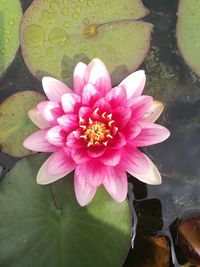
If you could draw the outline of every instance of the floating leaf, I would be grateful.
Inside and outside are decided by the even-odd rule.
[[[200,1],[196,0],[180,0],[179,3],[178,13],[177,30],[177,36],[178,46],[183,57],[186,62],[195,73],[200,77],[200,38],[199,39],[200,33]]]
[[[0,0],[0,75],[2,74],[9,65],[14,58],[17,50],[19,46],[19,26],[22,13],[20,2],[21,1],[15,0],[16,1],[10,0]]]
[[[28,110],[29,110],[39,102],[45,99],[45,97],[39,93],[32,91],[22,91],[24,92],[19,92],[9,97],[3,102],[0,105],[0,144],[2,151],[10,155],[18,157],[24,156],[33,153],[23,147],[22,143],[28,135],[37,130],[37,129],[30,120],[27,115]]]
[[[80,61],[87,63],[93,58],[98,57],[103,60],[113,74],[115,81],[120,79],[130,72],[136,69],[142,62],[149,49],[152,24],[144,22],[133,21],[145,16],[148,13],[140,0],[128,0],[122,1],[118,0],[106,1],[102,0],[72,1],[52,1],[34,0],[26,11],[22,20],[21,29],[21,39],[22,53],[26,64],[30,71],[38,77],[46,75],[50,75],[66,81],[71,77],[75,65]]]
[[[53,267],[57,266],[78,267],[121,267],[127,255],[130,246],[131,230],[131,218],[129,206],[127,200],[120,204],[111,199],[104,189],[100,188],[91,204],[83,208],[78,205],[75,197],[72,177],[65,178],[52,185],[45,186],[37,185],[35,179],[39,168],[44,160],[45,155],[39,154],[22,159],[18,162],[12,170],[8,173],[0,184],[0,262],[0,266],[18,267],[33,266],[42,267],[46,266]]]

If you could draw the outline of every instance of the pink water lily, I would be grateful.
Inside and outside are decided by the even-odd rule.
[[[38,172],[37,179],[37,184],[49,184],[65,176],[69,173],[75,170],[74,180],[75,192],[77,200],[81,206],[87,205],[91,201],[95,194],[98,187],[103,184],[108,193],[118,202],[122,202],[127,196],[127,172],[138,179],[149,184],[161,184],[161,177],[158,170],[152,162],[139,148],[155,144],[163,141],[168,138],[170,134],[168,130],[164,127],[154,123],[161,113],[163,109],[162,103],[153,100],[150,96],[142,95],[146,79],[145,72],[141,70],[134,72],[125,79],[117,86],[112,88],[109,74],[104,64],[98,59],[94,59],[87,65],[83,63],[78,63],[75,69],[73,79],[74,87],[73,91],[65,84],[51,77],[44,77],[42,81],[43,87],[48,100],[38,104],[36,108],[29,111],[29,116],[32,120],[40,129],[27,138],[24,142],[24,146],[30,150],[44,152],[51,152],[53,153],[42,166]]]

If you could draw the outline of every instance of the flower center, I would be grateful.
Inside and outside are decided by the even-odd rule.
[[[98,145],[104,142],[106,142],[107,137],[110,136],[111,138],[110,131],[110,130],[106,128],[106,127],[105,123],[98,121],[94,121],[90,120],[90,122],[86,129],[85,134],[87,137],[88,142],[88,146],[93,145]]]
[[[108,142],[111,140],[118,130],[118,128],[114,126],[114,120],[112,120],[112,114],[108,114],[105,112],[100,115],[98,113],[98,109],[95,109],[90,119],[86,120],[82,118],[80,118],[80,127],[81,127],[83,131],[80,137],[86,141],[88,147],[91,146],[97,146],[102,145],[107,146]]]

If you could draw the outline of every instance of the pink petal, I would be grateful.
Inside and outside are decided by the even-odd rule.
[[[46,121],[51,125],[56,125],[57,123],[57,118],[63,114],[63,111],[59,104],[55,102],[51,101],[46,101],[39,103],[37,106],[37,108],[39,112]]]
[[[76,65],[73,76],[74,92],[79,95],[83,94],[82,93],[82,91],[84,87],[87,82],[87,76],[86,78],[87,70],[87,65],[81,62],[80,62]]]
[[[127,141],[135,138],[140,134],[141,130],[141,128],[140,123],[135,123],[135,121],[130,121],[122,130],[126,140],[127,140]]]
[[[57,181],[57,180],[62,178],[75,169],[76,166],[69,157],[66,156],[62,150],[59,150],[59,151],[51,155],[44,163],[41,167],[37,175],[37,183],[40,184],[48,184]]]
[[[73,132],[75,131],[71,132],[72,133],[68,134],[67,139],[67,143],[66,141],[67,146],[71,147],[76,148],[82,147],[83,145],[79,138],[77,138],[77,135]]]
[[[134,98],[131,99],[132,118],[132,119],[136,121],[142,119],[146,113],[150,108],[153,102],[153,98],[149,96],[143,96],[145,95]]]
[[[149,158],[145,155],[145,156],[147,160],[149,165],[148,172],[144,173],[140,174],[142,173],[132,172],[128,172],[133,176],[137,178],[137,179],[145,183],[153,185],[158,185],[162,183],[161,175],[160,174],[157,168]]]
[[[81,99],[77,94],[71,93],[67,93],[63,95],[61,99],[62,101],[63,110],[66,112],[74,112],[75,110],[76,104],[80,103]]]
[[[121,158],[120,151],[121,150],[115,149],[107,149],[103,155],[99,158],[102,163],[109,166],[115,166],[119,163]]]
[[[127,97],[125,88],[121,86],[117,86],[119,87],[116,87],[112,89],[107,93],[105,97],[106,101],[110,103],[113,107],[118,106],[125,105],[127,101]]]
[[[104,178],[106,177],[107,173],[107,169],[108,167],[104,165],[97,159],[94,159],[79,165],[78,167],[80,171],[83,178],[91,185],[95,187],[97,187],[101,184],[102,184]]]
[[[124,134],[123,134],[119,132],[115,135],[115,136],[113,140],[110,140],[112,141],[108,143],[110,144],[109,146],[114,149],[118,149],[121,148],[126,145],[126,140]]]
[[[110,113],[111,109],[111,105],[103,98],[100,98],[100,99],[96,101],[93,107],[94,111],[97,107],[99,109],[98,112],[100,114],[104,113],[105,112]]]
[[[132,112],[130,108],[124,106],[120,106],[120,107],[114,109],[112,112],[113,115],[112,118],[116,123],[116,126],[121,129],[129,122],[132,116]]]
[[[162,102],[155,100],[154,99],[153,103],[148,111],[145,115],[143,121],[148,122],[154,122],[158,119],[162,112],[164,108],[164,104]]]
[[[71,155],[74,161],[78,164],[80,164],[88,161],[92,158],[90,157],[89,157],[87,153],[87,149],[85,147],[82,147],[73,149],[72,148]]]
[[[87,107],[81,107],[79,110],[79,118],[89,119],[87,118],[91,117],[92,113],[93,110],[91,108]]]
[[[59,126],[55,126],[51,128],[47,131],[46,136],[46,140],[47,138],[48,142],[56,146],[63,147],[61,146],[65,146],[66,142],[66,139],[67,135],[65,131]]]
[[[93,84],[89,83],[85,85],[82,92],[82,104],[85,105],[92,106],[95,102],[96,101],[100,98],[100,94]]]
[[[111,81],[110,76],[108,72],[106,67],[102,61],[96,58],[91,61],[88,66],[89,75],[88,78],[88,82],[93,84],[99,92],[103,95],[105,95],[111,88]]]
[[[167,139],[170,135],[170,133],[168,129],[160,125],[153,123],[148,123],[144,122],[142,123],[141,124],[141,132],[136,138],[132,140],[132,144],[137,147],[142,147],[151,145],[159,143]]]
[[[75,169],[77,165],[76,164],[73,160],[69,153],[67,153],[62,149],[59,150],[59,151],[55,153],[50,157],[46,168],[47,172],[48,173],[54,175],[59,175],[65,173],[65,175],[66,175]]]
[[[45,129],[44,129],[37,131],[31,135],[23,142],[23,146],[30,150],[41,152],[53,152],[58,150],[58,147],[55,146],[49,143],[46,138],[46,134],[49,129],[49,128]]]
[[[118,85],[123,86],[124,86],[126,90],[127,95],[127,99],[141,95],[144,88],[144,87],[146,80],[146,76],[144,71],[142,69],[131,74],[127,77]]]
[[[38,128],[42,129],[46,128],[50,126],[48,122],[43,118],[36,107],[34,108],[33,108],[28,111],[28,115],[31,120]]]
[[[58,124],[67,132],[69,132],[77,128],[78,126],[78,117],[77,115],[72,113],[68,113],[68,114],[62,116],[57,119]]]
[[[115,200],[120,203],[124,201],[127,195],[128,188],[127,177],[126,172],[119,167],[118,166],[116,167],[110,167],[108,173],[107,177],[104,179],[103,184],[105,188],[114,200]]]
[[[56,175],[51,174],[47,173],[47,166],[49,161],[51,157],[47,159],[44,163],[39,170],[38,174],[37,175],[36,182],[39,184],[43,185],[48,184],[54,182],[59,179],[63,178],[66,174],[67,173],[63,173]]]
[[[99,146],[101,147],[96,147],[92,148],[94,147],[89,147],[87,150],[88,155],[93,158],[97,158],[104,154],[104,153],[106,149],[107,148],[103,147]]]
[[[60,81],[54,78],[50,77],[45,77],[42,79],[42,83],[44,91],[49,100],[57,102],[61,102],[61,98],[63,94],[67,93],[71,93],[72,92],[70,88],[66,85]]]
[[[78,166],[75,171],[74,181],[74,185],[76,197],[78,202],[81,206],[85,206],[90,203],[94,196],[96,192],[97,189],[98,188],[91,185],[86,181],[85,177],[82,172],[81,168]]]
[[[130,173],[134,172],[139,173],[144,173],[148,171],[149,165],[145,156],[140,150],[129,145],[128,145],[122,149],[121,152],[121,160],[120,164],[126,171]]]

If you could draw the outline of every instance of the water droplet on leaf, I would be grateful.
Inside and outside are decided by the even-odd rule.
[[[23,36],[23,38],[28,47],[34,48],[38,46],[41,46],[44,40],[44,29],[40,26],[36,24],[31,24],[33,25],[28,26],[24,29]]]
[[[60,28],[54,28],[50,33],[48,38],[51,43],[54,44],[64,43],[68,37],[67,33],[62,29]]]

